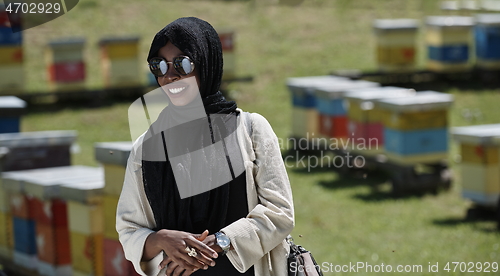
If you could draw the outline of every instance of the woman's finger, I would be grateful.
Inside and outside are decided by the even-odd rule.
[[[189,255],[187,254],[190,252],[185,251],[178,256],[181,260],[178,262],[180,266],[185,268],[186,269],[196,269],[194,268],[200,269],[204,269],[206,270],[211,263],[211,262],[210,258],[207,262],[209,263],[199,262],[197,258],[199,254],[195,249],[191,248],[189,249],[194,250],[194,252],[190,251],[193,254]]]
[[[175,262],[172,262],[168,265],[165,275],[170,276],[172,275],[174,271],[179,265]]]
[[[184,272],[188,271],[186,270],[180,266],[179,266],[175,268],[172,274],[172,276],[180,276],[182,274],[183,276],[187,274]]]
[[[159,270],[161,270],[166,266],[173,261],[169,256],[165,256],[163,260],[160,263],[158,267]]]
[[[197,240],[201,241],[205,240],[209,233],[208,229],[207,231],[206,229],[201,235],[199,234],[193,234],[193,235]]]
[[[194,258],[199,262],[205,265],[210,266],[215,266],[216,263],[212,258],[208,257],[202,253],[200,253],[198,252]]]
[[[199,241],[193,237],[190,237],[185,241],[188,246],[194,248],[195,248],[196,251],[203,254],[208,257],[213,258],[217,258],[218,256],[217,252],[205,244]]]

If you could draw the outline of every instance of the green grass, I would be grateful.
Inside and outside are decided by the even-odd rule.
[[[287,77],[327,74],[333,70],[345,68],[374,69],[374,41],[370,25],[373,18],[420,17],[443,13],[437,9],[437,0],[392,0],[380,1],[358,0],[306,0],[303,5],[295,7],[266,4],[265,0],[245,1],[138,1],[82,0],[76,8],[66,15],[46,24],[26,31],[25,38],[27,88],[31,91],[46,90],[45,76],[44,45],[51,39],[68,36],[85,36],[88,40],[86,54],[89,87],[101,87],[101,83],[97,42],[102,36],[139,34],[141,38],[141,59],[145,60],[152,36],[167,23],[181,16],[196,16],[207,20],[218,28],[230,27],[236,31],[237,73],[242,76],[252,75],[255,79],[252,83],[232,84],[230,94],[244,110],[261,113],[268,119],[279,137],[285,139],[290,133],[291,104],[285,81]],[[388,195],[389,185],[384,182],[377,191],[368,184],[377,182],[376,176],[368,175],[366,179],[342,178],[330,169],[305,170],[300,168],[288,168],[294,194],[296,227],[293,233],[297,241],[313,252],[318,261],[344,265],[350,262],[366,262],[370,264],[423,265],[425,273],[428,263],[440,262],[440,272],[431,275],[463,275],[443,272],[444,263],[453,261],[474,262],[500,261],[500,240],[493,221],[463,221],[465,211],[471,204],[460,197],[460,179],[456,175],[452,190],[435,196],[431,195],[394,199]],[[129,140],[127,113],[128,103],[118,103],[101,108],[81,109],[69,108],[59,111],[30,113],[23,118],[22,131],[77,129],[80,153],[74,153],[73,164],[94,165],[93,146],[95,142]],[[499,123],[500,111],[497,106],[500,101],[500,90],[468,91],[451,88],[447,92],[454,93],[456,101],[449,114],[452,126],[492,123]],[[450,161],[458,154],[456,143],[451,143]],[[456,170],[456,164],[451,162],[452,168]],[[147,69],[144,62],[144,78]],[[463,116],[470,113],[476,116]],[[421,54],[421,66],[424,59]]]

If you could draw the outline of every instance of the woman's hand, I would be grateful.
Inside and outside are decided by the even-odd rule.
[[[202,242],[208,235],[208,230],[199,235],[181,231],[163,229],[150,235],[146,241],[146,247],[153,256],[155,251],[158,253],[163,251],[169,256],[160,263],[159,268],[162,269],[166,265],[170,263],[168,270],[167,275],[178,275],[184,271],[184,275],[188,275],[199,269],[208,269],[208,266],[214,266],[215,262],[211,259],[217,257],[217,253]],[[194,249],[197,253],[196,256],[190,256],[186,250],[187,247]],[[168,274],[168,272],[173,273],[175,274]],[[153,246],[155,250],[151,250]]]

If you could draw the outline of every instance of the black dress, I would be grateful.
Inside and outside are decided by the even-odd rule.
[[[246,190],[246,173],[244,172],[233,181],[230,185],[228,211],[227,210],[226,222],[230,224],[242,218],[246,217],[249,211],[248,208],[248,202]],[[244,273],[239,273],[230,262],[226,255],[215,258],[216,265],[214,267],[210,267],[206,270],[199,270],[191,275],[202,276],[218,276],[225,275],[223,276],[242,275],[254,275],[254,270],[253,266]]]

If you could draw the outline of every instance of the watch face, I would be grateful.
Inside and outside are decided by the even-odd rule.
[[[218,245],[222,248],[225,248],[229,246],[230,244],[230,240],[227,236],[223,235],[219,235],[221,236],[218,236],[217,241]]]

